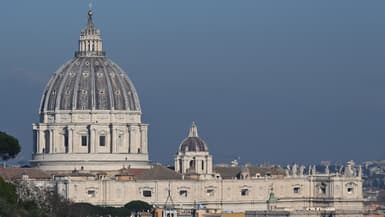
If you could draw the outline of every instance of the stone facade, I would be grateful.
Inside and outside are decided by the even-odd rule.
[[[160,179],[155,176],[151,180],[143,179],[139,176],[131,180],[120,181],[111,177],[73,177],[69,176],[57,178],[56,182],[60,193],[66,197],[77,202],[87,202],[100,205],[121,206],[132,200],[142,200],[160,207],[164,206],[168,196],[169,190],[176,208],[195,208],[200,205],[210,208],[234,211],[280,209],[299,210],[323,210],[354,211],[359,212],[363,208],[362,189],[362,179],[358,176],[348,176],[344,174],[315,174],[311,175],[280,177],[261,177],[251,176],[246,179],[224,179],[220,177],[213,179],[188,179],[184,177],[178,178]],[[268,204],[269,195],[273,191],[277,199],[274,203]]]

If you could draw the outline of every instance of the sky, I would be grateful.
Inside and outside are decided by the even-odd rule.
[[[109,57],[124,69],[136,87],[140,98],[142,110],[142,121],[149,124],[149,144],[150,158],[153,162],[172,163],[180,143],[187,135],[193,120],[197,122],[200,137],[206,141],[215,163],[228,163],[236,158],[242,163],[316,163],[322,160],[342,162],[352,159],[358,162],[385,158],[385,1],[376,0],[368,1],[342,0],[304,1],[206,0],[182,1],[178,0],[110,1],[92,1],[95,25],[101,29],[104,49]],[[22,146],[22,152],[16,160],[27,160],[31,158],[32,148],[32,123],[38,122],[38,110],[41,97],[46,84],[56,69],[73,57],[76,50],[80,31],[86,24],[89,1],[3,1],[0,8],[0,90],[1,95],[0,118],[0,129],[18,138]]]

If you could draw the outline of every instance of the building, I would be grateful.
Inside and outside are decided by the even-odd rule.
[[[205,141],[198,136],[198,128],[194,122],[187,136],[181,143],[176,157],[174,170],[160,165],[151,165],[148,158],[147,129],[149,125],[141,123],[141,110],[138,95],[132,83],[122,69],[105,56],[102,46],[100,32],[93,23],[93,12],[89,9],[87,26],[80,33],[79,49],[73,58],[58,69],[47,84],[41,102],[39,123],[33,124],[34,142],[34,154],[31,162],[35,167],[45,171],[51,178],[45,181],[56,189],[63,196],[75,202],[85,202],[98,205],[121,206],[133,200],[142,200],[159,207],[165,207],[165,203],[172,202],[173,207],[180,209],[190,209],[203,208],[219,210],[226,212],[243,212],[247,210],[256,210],[246,215],[258,216],[261,211],[285,216],[289,213],[314,213],[317,217],[324,213],[334,213],[334,216],[360,216],[363,208],[361,168],[349,162],[340,171],[330,172],[328,166],[321,174],[314,166],[306,168],[295,164],[284,169],[278,166],[262,166],[248,165],[240,166],[235,163],[231,165],[213,166],[213,158]]]

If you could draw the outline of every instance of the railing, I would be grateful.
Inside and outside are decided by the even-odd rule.
[[[104,51],[76,51],[75,53],[75,57],[81,57],[96,56],[105,56],[106,54],[106,52]]]

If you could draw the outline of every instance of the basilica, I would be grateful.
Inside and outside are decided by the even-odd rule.
[[[228,212],[261,211],[265,210],[306,211],[310,215],[319,216],[319,212],[331,212],[335,216],[360,216],[363,205],[361,168],[350,161],[338,171],[330,171],[327,165],[322,171],[314,166],[291,165],[286,168],[268,165],[238,165],[236,161],[228,165],[213,165],[213,158],[205,141],[199,137],[197,124],[193,122],[186,134],[186,138],[179,145],[174,161],[174,166],[151,165],[148,153],[148,125],[141,122],[141,109],[137,90],[125,72],[118,65],[108,58],[104,50],[100,31],[94,24],[93,11],[89,9],[87,25],[81,30],[77,51],[72,59],[62,65],[52,76],[44,90],[39,109],[40,120],[33,124],[33,153],[31,164],[37,169],[43,171],[46,176],[35,177],[31,175],[27,178],[38,185],[52,187],[64,197],[76,202],[82,202],[107,206],[121,206],[133,200],[142,200],[158,207],[170,206],[180,209],[192,209],[198,207],[223,210]]]

